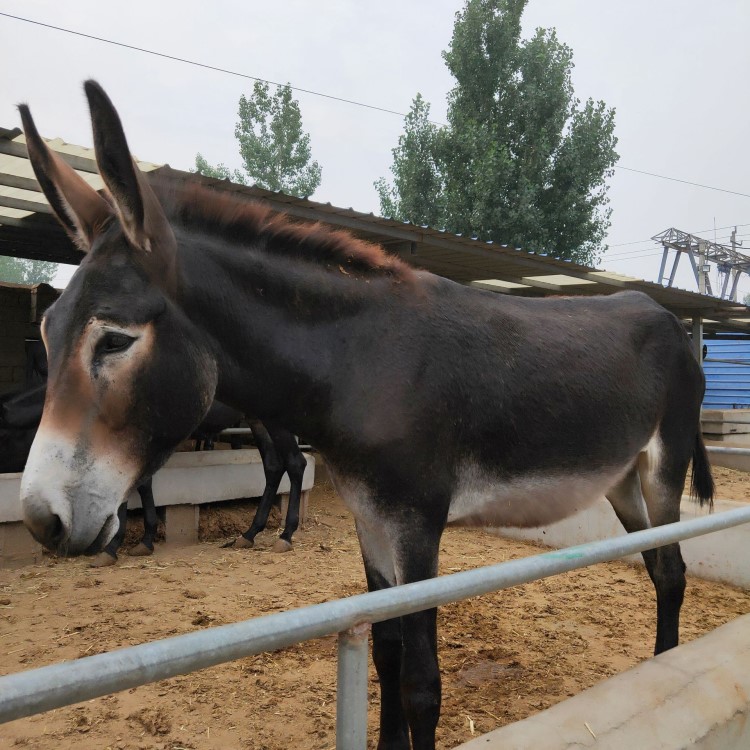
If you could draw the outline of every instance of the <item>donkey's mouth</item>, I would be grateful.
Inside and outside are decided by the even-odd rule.
[[[83,552],[84,555],[94,555],[101,551],[111,538],[112,537],[111,528],[111,519],[107,519],[95,539]]]

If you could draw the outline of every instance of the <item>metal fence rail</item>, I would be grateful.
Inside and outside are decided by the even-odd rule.
[[[0,678],[0,723],[46,711],[266,651],[280,649],[303,641],[339,633],[339,657],[337,713],[337,749],[342,750],[362,750],[365,746],[367,706],[367,624],[380,621],[524,583],[750,522],[750,506],[668,525],[450,575],[231,624],[15,674]]]
[[[727,446],[706,446],[706,449],[709,454],[724,455],[750,456],[750,448],[746,448]]]

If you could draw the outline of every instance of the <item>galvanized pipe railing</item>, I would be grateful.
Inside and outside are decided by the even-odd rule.
[[[362,750],[365,746],[367,705],[367,646],[366,625],[532,581],[750,522],[750,505],[745,508],[719,513],[621,536],[406,585],[226,625],[15,674],[0,678],[0,723],[197,670],[258,653],[337,633],[341,634],[337,716],[337,749],[342,750]]]
[[[750,448],[746,448],[726,446],[715,446],[706,446],[706,449],[709,454],[723,455],[727,455],[750,456]]]

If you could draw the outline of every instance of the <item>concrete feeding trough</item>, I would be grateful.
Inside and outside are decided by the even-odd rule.
[[[490,732],[459,746],[456,750],[502,750],[536,748],[548,750],[569,750],[584,748],[685,750],[743,750],[750,747],[750,615],[745,615],[696,640],[648,660],[577,695],[531,717]]]
[[[164,506],[166,510],[166,540],[168,544],[197,542],[199,511],[202,504],[263,495],[265,479],[261,457],[257,449],[241,449],[175,453],[153,477],[153,491],[157,507]],[[0,567],[31,563],[41,559],[42,549],[23,526],[20,502],[20,473],[0,474]],[[307,465],[303,478],[300,517],[301,522],[306,518],[309,492],[314,483],[315,458],[305,453]],[[289,479],[285,473],[278,491],[282,501],[282,513],[285,517],[290,487]],[[140,498],[135,491],[128,496],[128,508],[140,508]]]
[[[704,438],[707,444],[730,445],[741,447],[750,447],[750,409],[711,409],[701,411],[701,425]]]
[[[750,523],[717,533],[686,540],[680,543],[682,554],[690,575],[750,589]],[[492,533],[509,538],[532,542],[555,548],[563,548],[607,538],[625,535],[626,533],[607,500],[602,498],[589,507],[570,517],[549,526],[528,529],[506,528],[487,530]],[[707,506],[701,507],[690,498],[684,497],[681,506],[681,520],[685,521],[709,513]],[[730,501],[718,500],[714,504],[714,512],[729,511],[747,504]],[[627,557],[627,561],[642,564],[642,558],[640,554]]]

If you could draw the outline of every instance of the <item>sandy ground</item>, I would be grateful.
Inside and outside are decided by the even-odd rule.
[[[267,530],[254,551],[223,549],[220,542],[248,526],[253,504],[224,504],[202,512],[202,544],[184,549],[158,549],[151,559],[122,557],[118,567],[93,570],[82,560],[49,560],[40,565],[0,573],[0,673],[9,673],[364,591],[364,578],[351,516],[330,488],[322,486],[311,497],[311,518],[291,553],[280,555],[270,552],[277,530]],[[652,653],[655,621],[653,588],[642,568],[618,563],[602,565],[441,608],[439,616],[440,654],[444,693],[437,745],[446,750],[476,735],[537,712],[647,658]],[[165,681],[0,726],[0,747],[142,750],[168,750],[333,748],[335,744],[335,637],[331,637]],[[735,588],[690,579],[683,612],[682,641],[693,639],[750,610],[750,595]],[[534,546],[499,539],[482,532],[450,529],[443,536],[441,574],[538,553]],[[750,482],[744,474],[716,469],[720,498],[750,500]],[[378,695],[374,672],[370,673],[370,747],[375,747]]]

